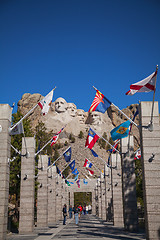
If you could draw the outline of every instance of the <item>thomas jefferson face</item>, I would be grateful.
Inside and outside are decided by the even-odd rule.
[[[70,116],[75,117],[77,113],[77,109],[75,104],[73,103],[68,103],[68,108],[67,109],[70,115]]]
[[[101,117],[99,112],[98,112],[95,111],[91,113],[91,123],[94,125],[99,125],[101,122]]]
[[[64,99],[60,97],[61,98],[58,98],[55,102],[55,111],[59,113],[65,112],[67,109],[67,102],[64,100],[66,99]]]

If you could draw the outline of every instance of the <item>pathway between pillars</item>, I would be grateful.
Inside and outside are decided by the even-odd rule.
[[[63,239],[68,240],[76,239],[81,240],[98,240],[102,239],[109,240],[142,240],[146,239],[144,233],[129,233],[119,228],[114,227],[112,224],[105,222],[99,219],[92,215],[82,215],[78,226],[75,225],[75,223],[74,219],[68,219],[66,225],[62,225],[62,220],[58,225],[53,228],[50,228],[45,231],[39,231],[39,233],[37,233],[30,235],[15,235],[9,236],[8,235],[7,240],[57,240]]]

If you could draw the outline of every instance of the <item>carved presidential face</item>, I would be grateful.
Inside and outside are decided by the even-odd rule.
[[[101,116],[99,112],[94,111],[94,112],[91,113],[91,124],[95,125],[99,125],[102,121],[101,120]]]
[[[85,123],[85,114],[84,110],[78,109],[77,112],[77,116],[80,123],[81,124]]]
[[[73,103],[68,103],[68,108],[67,109],[70,115],[70,116],[75,117],[77,114],[77,108],[75,104]]]
[[[64,100],[66,99],[64,99],[60,97],[61,98],[58,98],[55,102],[55,111],[59,113],[65,112],[67,109],[67,102]]]

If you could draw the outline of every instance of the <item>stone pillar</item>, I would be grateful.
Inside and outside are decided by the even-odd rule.
[[[74,192],[73,191],[69,189],[70,195],[70,206],[71,204],[73,208],[74,205]]]
[[[7,230],[8,210],[8,206],[9,186],[9,165],[8,161],[10,158],[10,144],[11,138],[9,134],[8,130],[11,124],[11,122],[12,108],[7,104],[0,104],[0,239],[4,240],[5,239],[6,239]]]
[[[95,194],[95,190],[93,190],[92,193],[92,214],[95,215],[96,215],[96,207]]]
[[[42,170],[40,170],[38,172],[38,179],[39,185],[38,184],[37,202],[37,227],[40,228],[44,227],[48,227],[48,173],[47,169],[48,165],[48,156],[46,155],[40,155],[39,157],[38,166],[39,170],[40,168],[41,166],[41,160],[42,162],[42,166],[43,166]]]
[[[105,170],[105,180],[106,196],[105,202],[106,208],[106,221],[110,222],[113,221],[113,206],[112,191],[112,182],[111,175],[112,177],[111,172],[111,168],[108,168],[106,165]]]
[[[112,160],[112,179],[113,197],[113,214],[114,212],[113,218],[114,222],[114,226],[119,227],[124,227],[123,210],[122,190],[122,181],[121,174],[122,176],[121,167],[121,160],[120,155],[116,153],[117,154],[112,154],[111,158]],[[113,167],[115,166],[116,168]]]
[[[56,223],[56,187],[55,189],[56,185],[56,167],[54,166],[50,168],[48,172],[48,178],[49,176],[48,181],[49,179],[48,184],[50,184],[48,188],[48,225],[51,226]]]
[[[140,127],[141,152],[143,180],[144,204],[145,215],[146,235],[146,240],[156,240],[160,239],[160,128],[159,113],[158,102],[154,102],[153,121],[153,131],[151,132],[146,128],[141,126],[147,126],[150,122],[151,116],[152,102],[140,102]]]
[[[101,183],[100,178],[97,179],[98,187],[98,217],[101,218],[102,217],[102,213],[101,202]]]
[[[103,174],[101,174],[101,216],[102,220],[106,220],[106,207],[105,202],[106,204],[105,197],[106,192],[105,185],[105,179]]]
[[[95,192],[95,203],[96,207],[95,205],[96,211],[96,215],[98,218],[99,214],[99,210],[98,199],[98,183],[96,183]]]
[[[19,232],[20,234],[24,234],[33,232],[34,228],[34,207],[35,187],[35,139],[32,137],[27,137],[26,139],[25,137],[27,149],[28,153],[29,152],[28,156],[22,156],[21,159],[21,176],[20,197],[20,211],[19,228]],[[25,155],[26,153],[24,138],[22,138],[22,154]]]
[[[128,137],[121,139],[121,146],[122,160],[121,158],[122,164],[122,182],[123,196],[124,216],[124,221],[125,229],[131,231],[137,231],[138,229],[138,222],[137,207],[136,188],[136,182],[135,169],[134,150],[133,136]],[[129,152],[128,149],[128,140],[129,142]]]
[[[56,180],[56,222],[60,220],[62,220],[62,198],[61,183],[61,178],[58,174]]]

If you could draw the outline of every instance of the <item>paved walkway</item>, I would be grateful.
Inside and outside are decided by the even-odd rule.
[[[130,233],[119,228],[114,227],[111,223],[104,222],[101,220],[92,215],[82,215],[78,226],[75,225],[75,223],[74,219],[68,219],[66,225],[62,225],[62,221],[56,226],[51,227],[46,229],[42,229],[40,230],[36,233],[29,235],[20,235],[16,234],[8,235],[7,240],[58,240],[62,239],[69,240],[79,239],[77,240],[98,240],[102,239],[107,240],[142,240],[146,239],[144,233],[138,232],[140,233]]]

